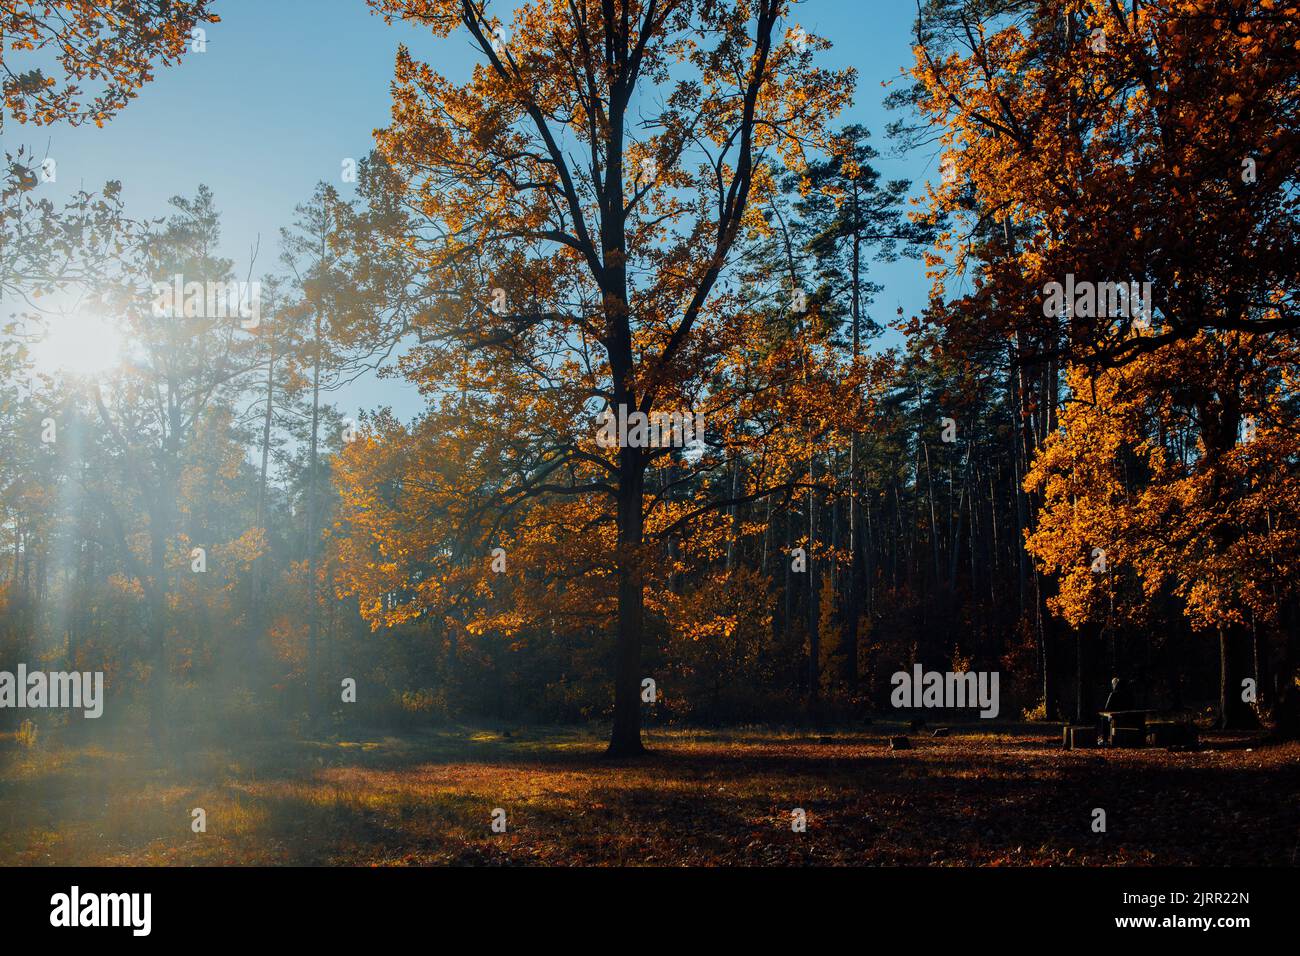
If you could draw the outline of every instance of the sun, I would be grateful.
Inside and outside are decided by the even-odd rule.
[[[31,347],[32,360],[38,371],[57,372],[82,378],[96,378],[116,366],[122,357],[123,339],[120,330],[105,317],[92,312],[76,312],[52,316],[46,322],[45,335]]]

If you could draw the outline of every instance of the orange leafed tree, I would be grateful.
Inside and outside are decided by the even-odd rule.
[[[827,44],[796,30],[781,0],[723,3],[667,0],[594,3],[540,0],[520,6],[507,24],[482,4],[452,0],[372,0],[382,15],[427,24],[437,36],[466,36],[482,57],[468,83],[454,84],[402,47],[397,57],[393,125],[377,134],[390,165],[408,181],[417,227],[410,244],[443,295],[417,322],[425,342],[408,360],[407,370],[432,394],[461,395],[464,415],[476,414],[492,456],[476,452],[472,467],[492,466],[473,514],[501,516],[541,497],[585,501],[590,512],[565,518],[613,560],[606,604],[617,623],[612,755],[640,753],[639,683],[644,610],[646,514],[656,506],[645,481],[649,468],[692,467],[679,449],[598,445],[596,418],[602,411],[688,413],[705,410],[712,443],[724,434],[734,406],[712,397],[709,380],[735,351],[739,317],[729,313],[729,268],[743,230],[765,228],[761,209],[778,165],[801,169],[806,151],[829,146],[828,124],[851,95],[853,73],[818,69],[813,55]],[[563,574],[564,555],[553,555],[549,571]]]
[[[1049,0],[996,7],[956,0],[928,4],[920,18],[913,102],[941,128],[947,176],[931,196],[931,213],[954,215],[933,261],[938,297],[958,277],[972,280],[973,291],[933,310],[932,318],[951,348],[974,351],[1005,341],[1020,377],[1019,410],[1041,455],[1026,485],[1044,507],[1029,547],[1062,580],[1056,607],[1074,625],[1110,614],[1117,579],[1090,572],[1092,548],[1109,548],[1110,563],[1138,576],[1149,598],[1166,588],[1184,607],[1191,624],[1220,632],[1223,719],[1241,711],[1230,688],[1244,672],[1239,637],[1248,630],[1276,626],[1275,607],[1294,593],[1276,577],[1292,533],[1278,512],[1296,463],[1264,452],[1293,405],[1296,331],[1297,187],[1300,106],[1300,7],[1280,0],[1138,0],[1132,3]],[[1047,308],[1050,283],[1149,285],[1148,309]],[[1063,391],[1074,402],[1057,437],[1057,405]],[[1240,439],[1251,414],[1260,439],[1244,452]],[[1038,375],[1037,397],[1023,388],[1031,375]]]
[[[1073,367],[1068,381],[1071,397],[1061,414],[1061,430],[1048,437],[1025,483],[1044,496],[1038,524],[1026,543],[1030,553],[1061,578],[1055,608],[1073,627],[1149,621],[1149,608],[1170,597],[1181,606],[1193,629],[1217,634],[1221,645],[1220,704],[1226,725],[1246,720],[1241,681],[1252,674],[1260,688],[1256,696],[1266,711],[1278,703],[1270,676],[1277,674],[1279,689],[1291,684],[1293,664],[1284,661],[1286,607],[1300,563],[1300,477],[1295,464],[1298,354],[1284,339],[1274,339],[1269,347],[1236,332],[1217,337],[1203,336],[1095,375]],[[1218,452],[1201,437],[1197,414],[1200,393],[1212,389],[1240,410],[1241,428],[1232,448]],[[1249,649],[1231,639],[1234,634],[1254,635]]]
[[[92,120],[98,127],[123,108],[152,77],[156,62],[166,66],[179,61],[200,39],[192,31],[220,19],[209,10],[212,0],[176,0],[160,3],[143,0],[120,0],[110,3],[81,0],[53,3],[48,0],[0,0],[0,71],[4,72],[0,85],[6,110],[22,123],[44,125],[61,121],[76,125]],[[40,66],[24,69],[23,57],[46,53],[56,58],[63,77],[47,76]],[[80,84],[88,81],[101,87],[88,101]]]
[[[953,333],[976,343],[991,336],[1019,335],[1029,357],[1043,360],[1062,355],[1096,364],[1116,364],[1207,331],[1295,332],[1300,326],[1295,299],[1296,193],[1300,151],[1300,6],[1271,0],[1141,0],[1130,4],[1057,0],[1012,5],[998,14],[982,14],[983,5],[953,0],[922,22],[922,43],[916,47],[916,105],[941,128],[947,180],[930,197],[934,213],[953,212],[956,224],[941,244],[948,257],[936,263],[939,285],[973,272],[977,290],[938,314]],[[1086,281],[1149,281],[1160,322],[1151,335],[1133,336],[1133,322],[1075,313],[1065,322],[1043,312],[1043,286],[1071,275]]]

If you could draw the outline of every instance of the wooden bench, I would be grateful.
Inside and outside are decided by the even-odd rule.
[[[1132,709],[1128,710],[1102,711],[1099,715],[1106,721],[1106,741],[1109,746],[1141,748],[1146,745],[1146,724],[1147,716],[1158,712],[1150,709]]]
[[[1065,749],[1094,748],[1098,746],[1098,734],[1096,725],[1068,725],[1063,726],[1063,745]]]

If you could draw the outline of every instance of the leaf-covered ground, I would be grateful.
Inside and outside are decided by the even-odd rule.
[[[1295,864],[1300,861],[1300,744],[1260,746],[1243,737],[1205,734],[1203,751],[1063,751],[1046,727],[1008,727],[996,734],[957,727],[947,739],[913,734],[914,750],[889,751],[894,725],[820,738],[805,733],[764,729],[650,732],[651,756],[630,761],[606,762],[596,732],[573,729],[458,730],[343,740],[250,744],[238,750],[193,749],[166,757],[47,742],[29,750],[0,737],[0,864],[396,864],[886,864],[931,865]],[[207,832],[191,832],[191,809],[206,810]],[[491,832],[495,808],[506,810],[507,833]],[[790,828],[795,807],[806,811],[806,833]],[[1093,832],[1095,808],[1105,810],[1106,833]]]

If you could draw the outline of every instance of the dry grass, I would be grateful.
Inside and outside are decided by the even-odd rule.
[[[1002,734],[955,731],[949,738],[914,737],[915,750],[890,752],[885,744],[898,727],[882,724],[865,733],[833,735],[830,740],[768,729],[650,733],[650,757],[607,763],[597,734],[575,729],[536,729],[505,735],[471,730],[327,741],[261,743],[228,750],[188,750],[163,759],[122,749],[62,746],[47,739],[29,750],[0,739],[0,863],[10,865],[389,864],[910,864],[915,865],[1292,864],[1300,837],[1300,745],[1248,749],[1248,742],[1210,735],[1205,751],[1064,752],[1043,728],[1009,728]],[[508,832],[494,835],[488,824],[497,806],[507,811]],[[207,833],[192,833],[190,810],[206,809]],[[1092,833],[1092,811],[1099,806],[1107,813],[1107,833]],[[791,832],[791,810],[806,810],[807,833]]]

